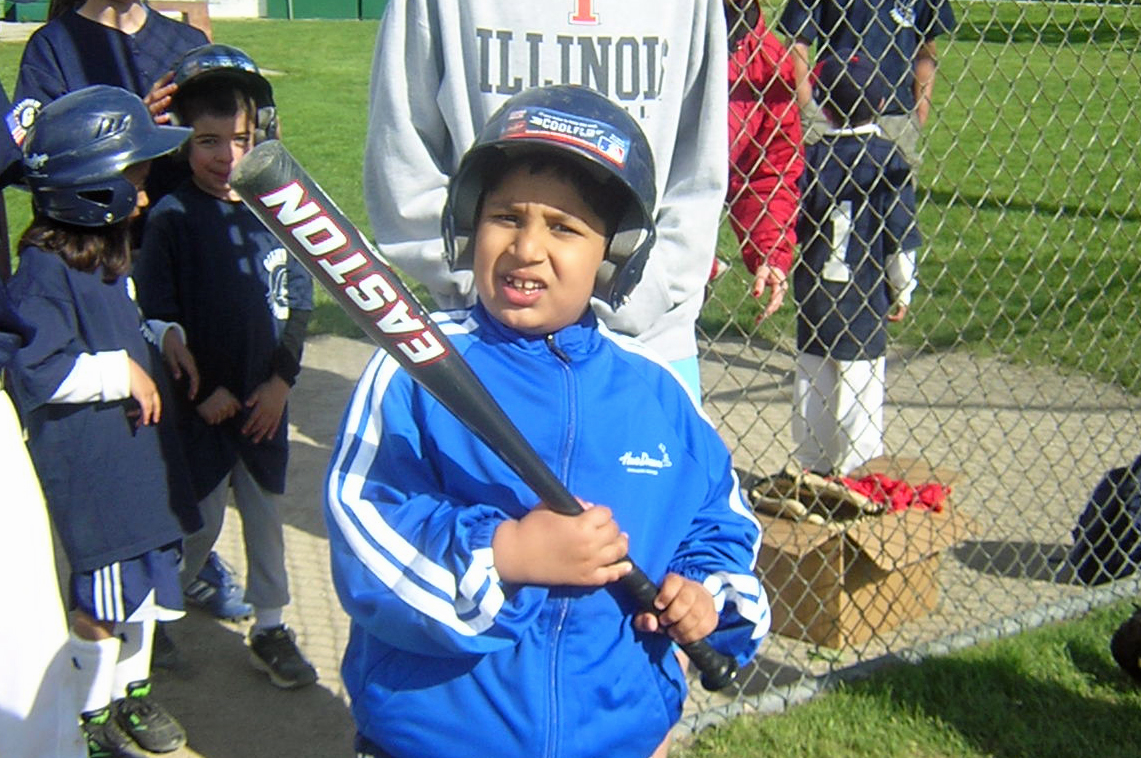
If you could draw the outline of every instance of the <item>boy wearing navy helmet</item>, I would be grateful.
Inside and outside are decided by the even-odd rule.
[[[357,753],[366,756],[475,755],[649,756],[680,717],[687,681],[671,646],[704,638],[742,664],[752,656],[769,623],[767,599],[753,570],[760,534],[732,470],[730,454],[675,372],[637,340],[617,335],[599,323],[589,306],[592,295],[618,308],[637,282],[654,237],[654,166],[645,137],[627,113],[600,94],[576,86],[547,86],[515,95],[489,120],[450,183],[442,230],[452,268],[472,268],[479,299],[472,309],[438,315],[456,347],[546,462],[588,508],[578,517],[559,515],[545,507],[511,469],[381,351],[371,360],[351,399],[328,471],[326,514],[335,586],[353,624],[341,670],[358,728]],[[627,553],[659,584],[660,617],[638,612],[634,602],[612,583],[628,572]]]
[[[173,75],[178,88],[171,105],[172,121],[194,129],[185,153],[192,177],[156,205],[146,225],[141,256],[135,271],[141,308],[149,317],[176,320],[184,326],[200,371],[201,385],[184,414],[183,437],[205,527],[185,540],[182,580],[186,593],[220,617],[252,612],[254,619],[249,638],[251,664],[268,675],[275,687],[296,688],[315,683],[318,673],[299,651],[293,630],[285,625],[284,610],[290,600],[280,499],[285,490],[288,455],[287,398],[301,369],[301,355],[312,302],[312,281],[228,185],[233,166],[260,140],[277,138],[277,129],[271,89],[247,55],[237,48],[216,44],[194,49],[183,58]],[[244,597],[238,596],[213,551],[231,491],[242,520],[248,579]]]

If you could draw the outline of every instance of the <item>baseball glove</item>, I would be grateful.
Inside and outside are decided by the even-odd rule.
[[[1141,683],[1141,606],[1136,606],[1133,614],[1116,630],[1111,639],[1110,648],[1113,657],[1120,667],[1137,681]]]
[[[818,523],[849,521],[862,517],[883,514],[884,506],[875,502],[866,496],[850,489],[842,483],[799,468],[790,462],[782,472],[757,480],[749,490],[750,501],[756,510],[775,516]]]

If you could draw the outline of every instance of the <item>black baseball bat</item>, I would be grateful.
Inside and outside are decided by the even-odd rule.
[[[497,453],[552,510],[567,515],[579,515],[584,509],[534,450],[411,292],[379,254],[278,140],[259,144],[237,163],[229,182],[238,195],[372,340],[394,357],[412,377],[493,450]],[[681,646],[702,673],[701,683],[708,690],[718,690],[733,682],[737,672],[736,660],[716,651],[704,639]],[[658,588],[637,565],[620,581],[644,611],[653,612]]]

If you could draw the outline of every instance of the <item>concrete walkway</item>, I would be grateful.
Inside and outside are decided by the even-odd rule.
[[[353,726],[338,671],[341,653],[347,640],[348,623],[330,583],[326,531],[323,521],[321,488],[330,451],[348,396],[374,348],[365,342],[321,335],[307,340],[303,370],[290,402],[291,461],[284,510],[287,557],[293,601],[286,611],[286,622],[297,631],[299,644],[317,668],[321,679],[316,686],[297,691],[280,691],[248,664],[244,636],[250,624],[221,622],[198,610],[190,610],[185,619],[169,627],[184,664],[174,671],[155,671],[156,696],[184,725],[189,735],[189,746],[169,755],[173,758],[200,756],[205,758],[314,757],[350,756]],[[245,567],[238,513],[230,506],[218,550],[244,575]]]

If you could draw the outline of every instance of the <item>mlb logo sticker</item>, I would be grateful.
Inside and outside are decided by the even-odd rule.
[[[27,131],[31,126],[41,106],[38,100],[29,98],[23,100],[14,106],[5,116],[5,124],[17,147],[21,147],[26,135]]]
[[[628,143],[612,136],[604,136],[599,139],[598,145],[601,151],[614,162],[620,165],[625,164],[627,145]]]

